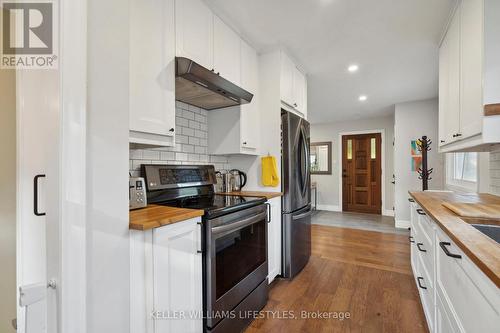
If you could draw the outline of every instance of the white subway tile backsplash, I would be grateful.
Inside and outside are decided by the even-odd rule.
[[[176,153],[175,155],[175,159],[179,161],[187,161],[188,159],[188,154],[186,153]]]
[[[173,152],[161,152],[160,156],[160,160],[162,161],[169,160],[175,160],[175,153]]]
[[[199,130],[195,130],[194,136],[199,138],[203,138],[203,139],[207,138],[207,132],[206,132]]]
[[[181,116],[176,116],[176,126],[185,126],[185,127],[189,126],[189,120],[185,118],[179,117]]]
[[[191,120],[187,121],[189,122],[189,128],[196,129],[200,129],[201,125],[199,122]]]
[[[190,136],[195,136],[195,130],[191,128],[185,127],[181,127],[182,133],[183,135]]]
[[[149,150],[143,150],[143,154],[142,159],[153,160],[159,160],[160,158],[160,153],[159,151]]]
[[[196,145],[194,146],[199,146],[200,144],[200,139],[195,137],[189,137],[189,144]]]
[[[140,176],[140,164],[183,164],[187,165],[192,164],[198,165],[209,164],[213,164],[217,170],[224,169],[230,169],[231,167],[226,156],[208,155],[207,120],[207,111],[178,101],[176,103],[176,125],[175,146],[143,149],[130,149],[130,158],[129,165],[131,176]]]
[[[191,111],[187,110],[182,110],[182,117],[190,120],[195,120],[195,113]]]
[[[195,146],[194,145],[184,144],[182,146],[182,152],[189,153],[194,153],[195,149]]]
[[[195,120],[200,123],[205,123],[206,125],[207,120],[206,116],[202,114],[195,114]]]

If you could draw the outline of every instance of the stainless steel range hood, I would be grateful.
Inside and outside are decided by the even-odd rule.
[[[206,68],[187,58],[181,57],[176,57],[176,100],[208,110],[218,109],[233,106],[250,103],[253,97],[251,93],[234,84],[216,73]]]

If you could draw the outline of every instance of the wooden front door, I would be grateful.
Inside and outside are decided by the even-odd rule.
[[[382,172],[381,167],[381,133],[372,133],[374,134],[346,135],[342,137],[342,201],[343,211],[381,214],[381,176]]]

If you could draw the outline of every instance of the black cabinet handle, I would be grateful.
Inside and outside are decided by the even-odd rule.
[[[44,174],[39,174],[34,177],[34,214],[37,216],[45,216],[46,214],[45,212],[41,213],[38,210],[38,181],[40,178],[44,178],[47,176]]]
[[[448,242],[440,242],[439,244],[442,249],[446,255],[450,257],[455,258],[461,259],[462,257],[461,255],[450,253],[447,247],[448,246],[449,246],[452,244]]]
[[[426,215],[426,214],[423,210],[419,208],[420,209],[416,209],[417,213],[420,215]]]
[[[463,135],[460,133],[458,133],[457,132],[456,137],[460,137]]]
[[[408,198],[408,201],[413,203],[414,201],[415,203],[415,200],[411,198]]]
[[[409,239],[410,243],[414,243],[415,242],[413,238],[413,236],[409,236]]]
[[[423,243],[417,243],[416,245],[419,250],[419,251],[424,252],[428,252],[424,249],[420,247],[423,246]]]
[[[170,127],[169,132],[173,132],[176,130],[173,128],[171,128]]]
[[[427,289],[427,287],[426,287],[421,284],[421,279],[423,282],[424,278],[422,277],[417,277],[417,281],[418,285],[421,289]]]
[[[447,141],[443,140],[440,140],[441,143],[445,143]]]

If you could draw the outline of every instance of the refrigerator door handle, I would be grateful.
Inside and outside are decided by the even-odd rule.
[[[296,220],[304,218],[309,216],[312,215],[313,211],[311,210],[308,211],[308,212],[301,214],[293,216],[292,215],[292,220]]]

